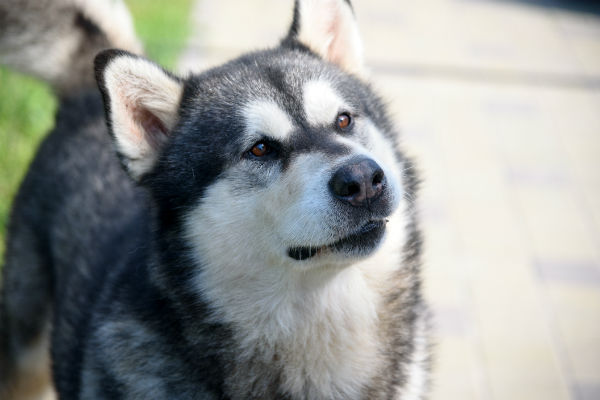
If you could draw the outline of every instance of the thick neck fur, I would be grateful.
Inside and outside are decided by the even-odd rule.
[[[229,383],[235,387],[237,393],[252,393],[257,397],[264,396],[263,390],[269,391],[269,377],[277,376],[278,391],[288,394],[293,398],[359,398],[364,387],[379,368],[378,309],[381,298],[356,266],[339,271],[325,271],[292,276],[269,277],[280,282],[262,282],[263,287],[258,290],[250,283],[241,283],[229,288],[228,304],[224,306],[235,326],[237,350],[235,360],[236,367]]]

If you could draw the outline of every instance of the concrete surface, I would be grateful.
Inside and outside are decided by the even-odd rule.
[[[571,11],[574,2],[547,1],[527,2],[459,0],[353,0],[364,39],[367,59],[375,84],[389,101],[403,136],[404,145],[417,160],[424,180],[419,204],[426,238],[424,279],[426,294],[436,313],[436,350],[433,399],[537,400],[600,400],[600,14]],[[180,66],[181,70],[198,70],[220,63],[245,51],[271,45],[284,35],[291,18],[292,0],[200,0],[194,13],[195,31]]]

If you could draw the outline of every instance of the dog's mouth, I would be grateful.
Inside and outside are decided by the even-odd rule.
[[[372,252],[377,246],[381,240],[385,231],[387,220],[382,219],[380,220],[371,220],[360,227],[357,231],[330,244],[320,246],[294,247],[288,249],[288,256],[296,260],[301,261],[306,260],[326,252],[334,252],[343,253],[348,255],[365,256]]]

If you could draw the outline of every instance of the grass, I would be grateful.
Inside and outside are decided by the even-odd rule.
[[[53,118],[56,107],[56,100],[48,87],[30,78],[12,72],[0,67],[0,90],[2,95],[0,100],[0,255],[3,260],[4,246],[4,234],[10,209],[11,202],[39,143],[45,134],[53,126]]]
[[[53,125],[57,101],[48,86],[33,79],[0,67],[0,250],[0,260],[4,259],[5,232],[12,200],[40,142]],[[173,67],[189,33],[189,15],[193,0],[126,0],[134,18],[136,31],[144,44],[147,56],[168,68]]]
[[[147,55],[151,58],[167,68],[173,68],[190,30],[189,19],[192,4],[192,0],[125,0],[129,7],[134,17],[136,31],[143,41]]]

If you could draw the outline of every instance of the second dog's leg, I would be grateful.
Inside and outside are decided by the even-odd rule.
[[[15,210],[7,244],[6,261],[3,269],[2,298],[0,305],[0,398],[5,400],[50,399],[55,398],[51,383],[49,346],[52,293],[52,274],[49,263],[38,245],[38,237],[33,229],[28,228],[28,224],[17,217],[19,210]]]

